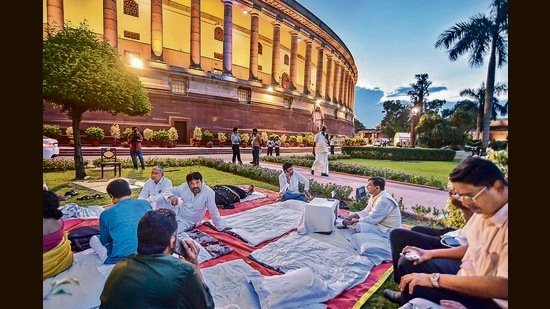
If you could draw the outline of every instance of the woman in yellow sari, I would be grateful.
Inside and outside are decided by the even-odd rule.
[[[71,250],[70,242],[67,237],[67,232],[64,232],[64,223],[62,218],[63,214],[59,208],[59,199],[57,195],[50,191],[44,190],[43,193],[43,280],[58,274],[71,266],[73,262],[73,254]]]

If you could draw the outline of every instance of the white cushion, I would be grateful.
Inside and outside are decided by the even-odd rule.
[[[262,309],[274,308],[282,308],[280,309],[301,307],[317,303],[318,304],[330,299],[329,290],[327,284],[320,279],[308,266],[290,271],[283,275],[263,276],[260,278],[253,278],[249,280],[258,296],[260,303]]]
[[[391,249],[390,244],[388,239],[378,234],[372,233],[355,233],[350,237],[352,246],[355,248],[360,255],[369,257],[373,262],[377,265],[385,261],[392,261]]]

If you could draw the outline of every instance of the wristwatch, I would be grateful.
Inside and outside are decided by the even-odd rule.
[[[440,288],[439,280],[440,278],[440,274],[438,273],[433,273],[432,275],[431,273],[430,279],[432,283],[435,288]]]

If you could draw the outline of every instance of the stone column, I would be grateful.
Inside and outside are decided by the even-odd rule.
[[[233,26],[232,19],[232,4],[233,4],[232,0],[222,0],[224,7],[224,30],[223,53],[223,75],[232,76],[232,24]]]
[[[322,46],[317,48],[318,52],[317,68],[316,77],[316,90],[315,97],[322,97],[322,80],[323,64],[324,60],[323,59],[324,51]]]
[[[162,0],[152,0],[151,3],[151,48],[152,52],[151,59],[160,61],[164,61],[162,55],[163,57],[163,33],[162,10]]]
[[[47,0],[47,23],[51,26],[55,25],[55,26],[59,27],[60,30],[64,28],[64,11],[63,0]]]
[[[342,104],[343,102],[343,88],[345,72],[345,66],[342,64],[340,71],[339,77],[338,94],[338,102]]]
[[[117,5],[116,0],[103,0],[103,11],[104,39],[108,41],[110,45],[116,48],[118,47],[118,41],[117,18]]]
[[[304,72],[304,89],[303,93],[307,95],[311,93],[309,89],[310,88],[311,80],[311,69],[312,47],[312,42],[311,40],[307,40],[305,41],[306,45],[305,65]]]
[[[297,67],[298,55],[298,33],[292,30],[291,35],[291,39],[290,72],[290,89],[292,90],[296,90]]]
[[[280,62],[280,24],[278,23],[274,23],[273,26],[273,40],[272,63],[272,85],[277,86],[279,86]]]
[[[349,87],[348,89],[349,79],[349,74],[347,70],[346,70],[344,74],[343,93],[342,99],[344,106],[348,106],[348,93]]]
[[[190,69],[194,69],[201,70],[201,27],[200,10],[201,0],[191,0],[191,23],[190,28],[191,32],[190,39]]]
[[[327,68],[326,75],[325,94],[325,100],[330,101],[331,101],[330,94],[332,87],[331,82],[332,84],[332,56],[327,56]]]
[[[249,75],[249,81],[258,81],[258,53],[259,31],[259,12],[253,12],[249,15],[251,15],[251,19],[250,48],[250,52]]]
[[[333,90],[333,94],[332,99],[333,97],[333,102],[336,103],[338,102],[338,97],[339,91],[338,93],[339,81],[339,77],[341,73],[340,70],[340,63],[337,61],[335,61],[334,78]]]

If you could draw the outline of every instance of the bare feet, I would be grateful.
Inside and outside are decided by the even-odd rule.
[[[247,191],[246,190],[247,195],[251,195],[254,191],[254,185],[250,185]]]

